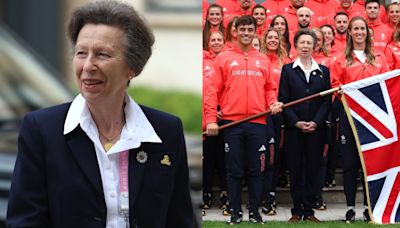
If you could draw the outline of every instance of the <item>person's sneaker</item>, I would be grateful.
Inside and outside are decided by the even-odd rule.
[[[354,210],[352,209],[351,209],[347,211],[345,217],[345,222],[348,223],[353,223],[355,220],[355,216],[356,214]]]
[[[326,210],[327,208],[326,204],[325,203],[321,198],[320,200],[318,200],[315,204],[313,208],[319,210]]]
[[[276,207],[276,203],[275,196],[271,194],[269,194],[270,199],[269,199],[271,203],[271,205],[275,210],[277,206]]]
[[[231,216],[230,219],[226,222],[230,225],[240,224],[242,222],[243,218],[242,212],[237,212],[239,213],[231,213]]]
[[[203,204],[202,208],[205,209],[209,209],[211,207],[211,203],[212,197],[211,193],[204,193],[203,196]]]
[[[263,211],[261,212],[268,216],[271,216],[276,215],[276,211],[273,207],[272,205],[264,205],[266,206],[262,206],[261,210]]]
[[[230,214],[229,208],[224,208],[226,209],[222,209],[222,215],[225,216],[229,216]]]
[[[325,187],[332,188],[336,186],[336,183],[334,179],[333,179],[329,181],[328,181],[325,183]]]
[[[261,215],[257,212],[250,212],[249,215],[249,222],[252,223],[256,223],[263,224],[263,221]]]
[[[221,194],[220,197],[220,208],[224,210],[228,208],[229,204],[228,196],[225,194]]]
[[[370,223],[371,223],[371,220],[368,209],[365,209],[363,213],[364,219],[365,222]]]

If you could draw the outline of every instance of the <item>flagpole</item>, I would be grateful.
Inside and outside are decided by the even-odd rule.
[[[301,103],[305,101],[324,96],[329,95],[340,90],[340,87],[336,87],[328,90],[323,91],[309,96],[298,99],[294,101],[283,104],[282,109]],[[257,118],[261,116],[268,115],[271,113],[271,110],[267,110],[267,111],[250,116],[236,121],[231,122],[227,124],[218,127],[218,131],[228,128],[253,119]],[[202,132],[203,135],[207,134],[205,133],[207,132]]]

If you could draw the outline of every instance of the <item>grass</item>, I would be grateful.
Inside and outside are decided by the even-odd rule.
[[[369,228],[378,227],[382,227],[381,225],[373,224],[367,224],[362,221],[358,221],[354,223],[350,224],[346,224],[341,221],[328,221],[318,224],[310,222],[302,222],[294,224],[286,222],[270,221],[265,222],[263,225],[257,224],[251,224],[248,222],[244,221],[240,225],[236,225],[233,227],[242,228],[264,227],[283,228],[291,227],[300,228],[330,228],[362,228],[366,227]],[[222,228],[231,227],[224,222],[218,221],[205,221],[201,224],[203,228]],[[385,228],[400,227],[399,224],[393,224],[389,225],[382,226]]]
[[[142,87],[136,87],[136,85],[133,89],[131,86],[128,90],[128,94],[129,94],[134,98],[137,103],[157,109],[162,111],[167,112],[180,117],[183,123],[184,128],[185,132],[197,134],[201,134],[201,96],[191,93],[186,92],[168,91],[163,91]]]

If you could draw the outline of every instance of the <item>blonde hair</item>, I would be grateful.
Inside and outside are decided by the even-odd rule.
[[[285,47],[283,39],[283,37],[279,31],[276,28],[270,27],[263,35],[262,39],[260,52],[265,53],[263,54],[268,54],[271,52],[267,49],[266,38],[269,32],[273,31],[277,33],[279,42],[276,52],[278,59],[278,63],[281,68],[284,65],[285,61],[285,60],[288,56],[288,54]]]
[[[396,24],[396,26],[394,28],[393,37],[393,41],[396,42],[400,42],[400,19]]]
[[[322,36],[322,44],[320,50],[317,51],[319,52],[321,52],[325,55],[323,56],[328,56],[329,54],[330,53],[326,50],[325,43],[325,38],[323,33],[321,29],[316,27],[312,28],[311,31],[313,31],[315,34],[320,33]],[[318,42],[317,40],[316,42]]]

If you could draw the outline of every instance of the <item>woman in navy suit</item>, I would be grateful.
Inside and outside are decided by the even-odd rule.
[[[27,114],[23,121],[18,141],[18,155],[15,167],[9,199],[7,218],[7,227],[152,227],[194,227],[193,214],[189,190],[187,158],[181,122],[178,118],[137,104],[125,91],[131,79],[139,75],[151,54],[151,48],[154,42],[153,33],[137,13],[131,6],[115,1],[97,1],[78,8],[72,15],[69,24],[69,37],[74,48],[73,63],[76,80],[80,93],[71,103],[64,104]]]
[[[309,220],[315,222],[320,222],[314,215],[312,207],[319,189],[319,181],[314,175],[319,172],[323,162],[323,148],[325,141],[325,133],[324,126],[329,112],[330,104],[330,97],[321,97],[287,108],[283,112],[285,127],[285,150],[290,177],[290,182],[291,194],[293,202],[292,216],[288,222],[296,222],[302,220]],[[294,40],[295,47],[298,53],[298,58],[292,63],[284,65],[281,74],[279,93],[279,101],[285,103],[293,101],[328,89],[330,88],[330,76],[328,68],[322,65],[318,65],[311,55],[316,44],[316,37],[315,33],[309,30],[301,30],[296,33]]]

